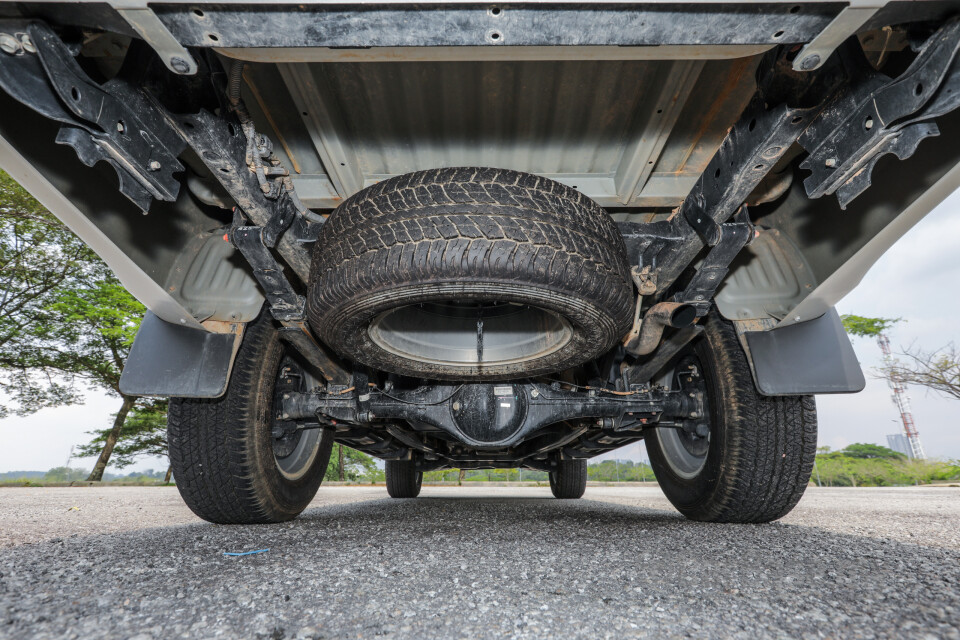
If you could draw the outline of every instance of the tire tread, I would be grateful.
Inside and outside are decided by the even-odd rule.
[[[558,462],[557,470],[549,473],[551,491],[556,499],[578,499],[582,497],[585,491],[587,479],[587,460],[583,459],[563,460]]]
[[[422,483],[422,473],[417,470],[411,461],[401,460],[387,460],[385,464],[385,473],[387,490],[391,498],[414,498],[419,495]]]
[[[222,397],[213,399],[171,398],[168,410],[168,433],[169,455],[177,488],[189,508],[200,517],[211,522],[223,524],[271,523],[290,519],[299,514],[316,492],[316,487],[305,488],[310,497],[297,504],[282,503],[267,488],[249,443],[257,426],[257,395],[263,393],[262,373],[265,354],[276,334],[268,314],[263,314],[260,319],[249,323],[237,356],[227,391]],[[323,437],[315,464],[322,464],[325,470],[332,443],[332,437]]]
[[[710,494],[694,506],[685,504],[671,494],[669,472],[658,450],[650,458],[667,496],[684,515],[695,520],[717,522],[760,523],[778,519],[790,512],[801,498],[810,478],[816,453],[817,433],[816,407],[812,396],[762,396],[756,390],[748,363],[733,326],[714,311],[707,318],[705,336],[715,362],[716,371],[706,373],[718,378],[727,430],[722,468]]]

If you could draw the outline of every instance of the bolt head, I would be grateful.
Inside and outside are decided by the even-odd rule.
[[[801,70],[807,71],[812,70],[818,67],[821,61],[820,55],[816,54],[810,54],[802,59],[800,65]]]
[[[698,412],[694,412],[696,411],[692,412],[691,411],[690,416],[691,418],[695,418],[699,417],[699,416]]]
[[[19,52],[21,47],[20,41],[12,35],[5,33],[0,33],[0,50],[8,54],[15,54]]]
[[[159,171],[161,168],[161,163],[155,160],[151,160],[153,161],[150,161],[148,166],[151,171]]]
[[[185,74],[189,73],[190,69],[190,64],[185,60],[179,57],[174,56],[170,60],[170,68],[177,73],[181,74]]]
[[[829,158],[824,162],[825,166],[830,167],[835,167],[837,163],[837,159],[835,158]]]
[[[36,47],[28,34],[20,34],[20,43],[25,52],[32,53],[36,53]]]
[[[459,411],[460,409],[460,403],[458,402],[454,402],[452,406],[453,410],[455,411]]]

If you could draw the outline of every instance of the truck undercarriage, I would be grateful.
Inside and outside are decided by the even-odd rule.
[[[299,513],[292,486],[311,485],[334,440],[386,460],[392,496],[416,496],[424,470],[525,466],[548,471],[558,498],[582,495],[586,459],[646,438],[670,499],[691,518],[764,521],[783,515],[799,498],[817,437],[811,394],[858,391],[864,379],[832,305],[854,286],[880,254],[959,184],[960,25],[949,2],[882,3],[388,4],[79,3],[0,3],[0,163],[97,251],[148,309],[121,384],[125,394],[178,397],[171,411],[171,453],[187,503],[204,518],[225,522],[274,521]],[[776,505],[732,511],[698,506],[689,495],[723,449],[739,450],[739,431],[774,421],[793,466],[761,484],[792,474],[791,494]],[[269,445],[271,507],[204,506],[206,488],[188,485],[192,455],[232,429],[267,434],[247,452]],[[234,407],[253,395],[264,399],[247,415]],[[744,402],[776,418],[743,417]]]

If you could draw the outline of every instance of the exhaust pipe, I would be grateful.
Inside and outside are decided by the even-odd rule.
[[[624,348],[634,356],[646,355],[653,352],[659,344],[666,327],[683,328],[692,325],[696,319],[697,315],[695,306],[686,303],[662,302],[655,305],[648,310],[639,326],[634,328],[624,341]]]

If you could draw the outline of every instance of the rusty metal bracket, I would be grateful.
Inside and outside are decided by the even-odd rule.
[[[271,200],[261,187],[257,177],[247,164],[248,141],[238,120],[219,117],[206,110],[190,115],[167,114],[168,120],[184,140],[193,148],[212,174],[256,226],[269,228],[265,242],[271,247],[275,246],[279,254],[302,282],[307,282],[309,272],[310,256],[304,245],[312,233],[314,238],[319,225],[311,223],[301,215],[294,216],[292,222],[288,222],[290,204],[295,205],[288,191],[280,191]],[[291,227],[291,232],[283,233],[282,229]]]
[[[251,266],[255,277],[261,286],[268,302],[273,316],[280,321],[305,321],[305,298],[297,293],[283,274],[283,270],[263,241],[263,228],[258,226],[242,226],[235,223],[228,234],[230,240],[238,249]]]
[[[707,254],[696,273],[683,291],[673,296],[674,302],[694,305],[697,309],[697,317],[706,316],[710,309],[713,296],[726,275],[730,265],[739,252],[752,241],[756,233],[755,227],[750,223],[744,207],[741,215],[742,221],[720,225],[720,237],[717,243]]]
[[[676,214],[671,219],[675,235],[685,241],[653,256],[645,256],[645,263],[655,264],[658,272],[657,294],[663,294],[690,265],[704,246],[716,246],[721,240],[723,223],[739,210],[748,196],[797,139],[823,106],[819,105],[805,108],[793,108],[784,103],[768,109],[759,96],[755,96],[741,117],[734,125]]]
[[[280,329],[280,338],[294,348],[314,371],[328,382],[347,385],[353,378],[314,338],[306,322],[305,307],[305,298],[297,293],[285,276],[281,267],[264,241],[265,228],[257,226],[244,226],[241,215],[235,209],[233,225],[227,236],[250,264],[269,304],[271,315],[284,326]]]

